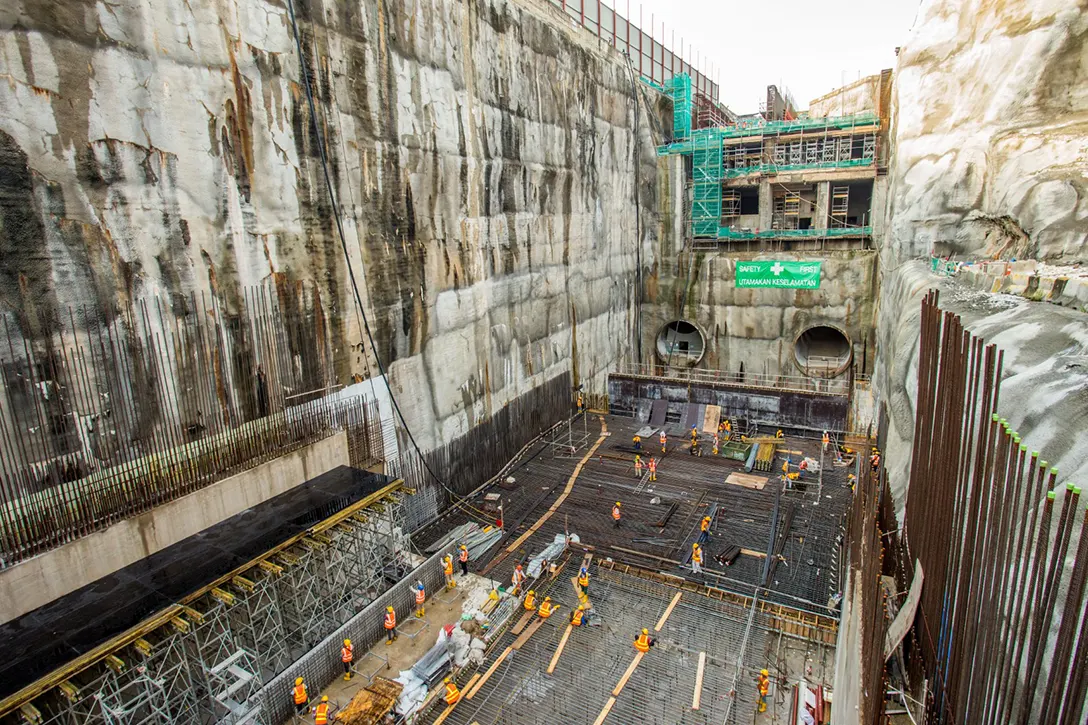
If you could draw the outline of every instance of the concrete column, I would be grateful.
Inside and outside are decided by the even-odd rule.
[[[823,230],[828,228],[830,182],[825,181],[817,183],[817,192],[816,201],[813,218],[813,228]]]
[[[772,225],[773,203],[773,198],[771,185],[769,181],[765,179],[760,182],[759,189],[759,228],[761,231],[770,229]]]
[[[882,239],[885,227],[885,219],[887,200],[888,176],[878,176],[874,179],[870,213],[873,242],[879,249],[879,243]]]

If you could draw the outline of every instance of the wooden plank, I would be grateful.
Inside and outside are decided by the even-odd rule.
[[[481,673],[476,673],[470,679],[466,685],[462,690],[466,692],[473,687],[478,680],[482,677]]]
[[[549,666],[546,670],[548,674],[553,674],[564,648],[573,629],[573,624],[568,624],[568,625],[550,662]]]
[[[512,651],[512,647],[507,647],[499,657],[495,660],[482,677],[476,683],[473,688],[468,691],[464,694],[464,699],[472,699],[474,695],[485,683]]]
[[[606,704],[594,722],[594,725],[601,725],[607,717],[612,708],[616,702],[616,697],[610,697]]]
[[[514,635],[519,635],[535,614],[535,610],[526,610],[523,615],[511,630]]]
[[[456,703],[448,706],[434,722],[433,725],[441,725],[449,716],[453,711],[456,705]]]
[[[728,484],[736,485],[755,490],[763,490],[768,480],[768,477],[735,472],[729,475],[724,481]]]
[[[613,697],[618,697],[644,656],[645,652],[638,652],[635,656],[622,677],[612,692]]]
[[[601,434],[576,466],[565,486],[563,492],[546,512],[522,535],[506,548],[506,553],[512,553],[517,549],[551,517],[566,499],[570,493],[585,464],[593,457],[597,450],[608,436],[606,423],[601,419]]]
[[[706,653],[704,651],[699,653],[699,657],[692,704],[692,710],[700,710],[701,692],[703,682],[706,658]]]
[[[677,592],[669,605],[655,626],[655,632],[660,632],[665,623],[680,600],[683,592]]]
[[[707,405],[702,424],[702,429],[704,433],[713,435],[717,431],[721,415],[721,407],[717,405]]]
[[[511,646],[514,651],[519,650],[528,640],[543,624],[545,620],[538,617],[515,641]]]

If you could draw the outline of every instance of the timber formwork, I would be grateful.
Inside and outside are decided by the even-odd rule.
[[[406,491],[398,480],[334,512],[324,511],[327,517],[203,587],[165,607],[132,628],[86,652],[0,702],[0,723],[68,724],[83,723],[154,724],[185,723],[280,723],[259,693],[282,672],[384,596],[410,565],[402,514]]]

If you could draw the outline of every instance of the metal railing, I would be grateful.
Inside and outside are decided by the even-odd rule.
[[[781,391],[849,396],[851,383],[848,378],[830,379],[811,378],[800,376],[770,375],[690,368],[679,368],[670,366],[628,362],[621,365],[613,375],[653,378],[674,380],[688,384],[715,385],[725,385],[748,388],[772,389]]]

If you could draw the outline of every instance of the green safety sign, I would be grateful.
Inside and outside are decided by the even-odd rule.
[[[740,262],[736,263],[736,288],[772,288],[817,289],[820,285],[821,262],[777,261],[762,261]]]

